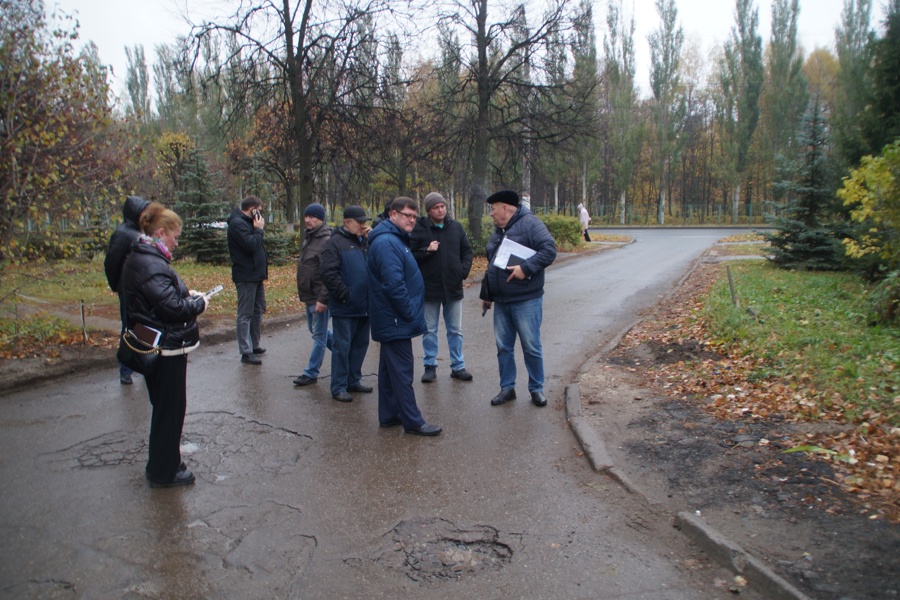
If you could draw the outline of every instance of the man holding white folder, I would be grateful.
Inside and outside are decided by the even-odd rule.
[[[540,330],[542,319],[542,301],[544,282],[544,270],[555,260],[557,251],[554,239],[545,225],[526,207],[520,204],[519,194],[510,190],[502,190],[486,198],[496,228],[487,245],[486,252],[489,263],[482,286],[481,298],[484,310],[495,307],[493,323],[497,346],[501,391],[490,401],[495,407],[516,399],[515,385],[516,381],[515,344],[517,335],[520,340],[528,377],[528,387],[533,405],[546,407],[546,399],[543,393],[544,375]]]

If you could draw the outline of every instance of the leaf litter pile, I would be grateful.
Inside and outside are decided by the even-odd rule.
[[[833,478],[824,481],[853,495],[858,501],[857,511],[874,519],[885,518],[895,523],[900,522],[900,428],[891,425],[884,415],[866,409],[858,419],[849,420],[842,399],[835,393],[815,388],[806,373],[760,378],[762,358],[745,355],[739,348],[729,348],[714,339],[702,314],[711,286],[726,272],[723,265],[704,264],[700,266],[674,294],[657,306],[649,316],[625,336],[615,353],[629,352],[642,345],[655,348],[662,359],[640,362],[634,368],[658,393],[697,404],[718,419],[750,426],[768,420],[811,426],[799,427],[785,439],[759,440],[758,445],[780,449],[774,460],[780,463],[784,453],[802,452],[830,464]],[[757,465],[757,474],[761,476],[771,470],[772,465]]]

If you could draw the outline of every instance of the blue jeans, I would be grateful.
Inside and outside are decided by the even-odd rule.
[[[463,344],[463,335],[461,330],[462,308],[462,300],[443,302],[426,300],[424,304],[424,314],[427,330],[423,337],[424,362],[426,366],[437,366],[439,319],[442,305],[445,325],[447,330],[447,338],[451,363],[451,370],[462,370],[465,366],[462,348]]]
[[[120,291],[119,296],[120,316],[122,325],[120,335],[124,334],[127,322],[127,317],[124,296]],[[131,369],[119,362],[119,369],[120,377],[126,377],[131,376],[133,372]]]
[[[542,296],[535,299],[511,303],[495,302],[493,321],[497,347],[501,390],[514,389],[516,381],[515,343],[517,334],[520,340],[528,376],[528,392],[543,391],[544,375],[540,330],[542,319]]]
[[[333,329],[331,383],[331,392],[333,396],[347,391],[350,386],[360,384],[361,378],[361,370],[367,351],[369,343],[369,317],[332,317],[332,324]]]
[[[237,309],[236,330],[240,355],[252,353],[253,349],[259,347],[261,322],[262,316],[266,309],[264,282],[255,282],[251,283],[236,283],[237,297]]]
[[[315,379],[318,377],[324,358],[326,350],[331,348],[332,335],[328,328],[329,311],[327,309],[321,313],[315,312],[315,305],[313,302],[312,306],[306,305],[306,315],[308,330],[312,335],[313,345],[308,364],[304,372],[305,376]]]

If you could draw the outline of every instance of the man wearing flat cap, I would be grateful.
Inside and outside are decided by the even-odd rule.
[[[292,383],[297,386],[304,386],[315,384],[331,337],[328,327],[329,315],[328,305],[329,295],[320,273],[322,250],[332,234],[331,228],[325,221],[325,209],[321,204],[312,203],[304,210],[304,223],[306,231],[297,265],[297,286],[299,298],[306,308],[307,326],[313,340],[313,345],[306,368]]]
[[[332,397],[341,402],[352,402],[351,393],[370,393],[374,389],[361,383],[361,369],[368,349],[370,330],[368,314],[368,278],[366,258],[369,217],[363,207],[350,205],[344,209],[342,226],[336,229],[324,246],[321,259],[320,274],[328,293],[328,307],[332,320],[333,335],[332,346],[331,389]]]
[[[544,271],[555,259],[557,250],[554,239],[545,225],[525,206],[520,204],[519,194],[511,190],[502,190],[488,197],[487,202],[490,206],[490,213],[496,228],[486,246],[488,266],[482,288],[481,297],[484,310],[494,307],[493,322],[497,347],[501,391],[491,401],[491,405],[497,406],[516,399],[516,380],[515,341],[519,338],[528,375],[528,388],[533,404],[540,407],[547,406],[543,391],[544,375],[540,330],[542,319],[542,298],[544,291]],[[494,263],[504,239],[518,243],[534,252],[530,257],[518,257],[512,254],[504,269]]]
[[[439,320],[442,307],[450,357],[450,377],[468,382],[474,377],[466,370],[463,352],[463,336],[461,328],[463,291],[463,282],[468,278],[473,260],[473,251],[465,230],[461,224],[448,216],[446,200],[439,192],[431,192],[423,199],[427,215],[419,218],[411,235],[410,248],[423,276],[425,287],[424,312],[427,330],[423,337],[424,371],[421,381],[426,384],[436,380]]]

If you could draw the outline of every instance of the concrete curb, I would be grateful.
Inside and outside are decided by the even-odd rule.
[[[727,538],[696,515],[686,512],[678,512],[674,518],[674,525],[723,567],[745,577],[750,588],[773,600],[812,600],[810,598],[777,574],[760,560],[750,555],[738,545]],[[566,386],[564,403],[567,421],[593,469],[597,472],[607,474],[631,493],[643,495],[621,470],[617,469],[607,451],[605,443],[583,415],[579,384],[575,383]],[[593,357],[584,364],[590,363],[594,358],[607,354],[616,347],[629,330],[639,323],[640,319],[622,330]],[[667,296],[671,295],[705,259],[705,252],[692,265]],[[648,504],[658,504],[645,497]],[[584,365],[580,372],[586,371]]]
[[[760,560],[750,555],[738,545],[727,538],[696,515],[686,512],[678,512],[674,518],[674,525],[720,565],[747,579],[748,586],[772,600],[812,600],[777,574]],[[607,452],[605,443],[582,414],[579,384],[570,384],[565,389],[565,399],[566,417],[589,462],[595,471],[609,475],[631,493],[641,493],[622,472],[616,469]]]
[[[811,600],[810,598],[778,575],[763,563],[726,538],[719,532],[710,526],[698,516],[687,512],[678,512],[675,517],[674,525],[712,556],[718,563],[744,576],[747,580],[750,587],[773,600]]]

